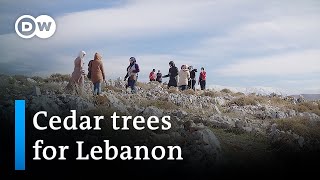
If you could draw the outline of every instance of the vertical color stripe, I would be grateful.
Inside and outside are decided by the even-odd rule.
[[[16,100],[15,103],[15,170],[25,170],[25,100]]]

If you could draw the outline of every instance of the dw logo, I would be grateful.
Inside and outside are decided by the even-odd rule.
[[[35,35],[40,38],[45,39],[50,37],[55,33],[56,29],[56,24],[53,18],[47,15],[41,15],[36,18],[30,15],[23,15],[17,19],[15,23],[15,30],[18,35],[22,38],[28,39],[33,37]]]

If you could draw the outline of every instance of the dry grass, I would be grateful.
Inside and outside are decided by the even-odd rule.
[[[113,86],[107,85],[104,87],[105,92],[106,91],[111,90],[115,92],[120,92],[125,89],[118,88]]]
[[[272,155],[270,151],[271,146],[268,140],[265,136],[246,133],[240,132],[231,131],[220,129],[212,128],[213,133],[217,136],[221,144],[222,151],[224,155],[224,160],[225,162],[236,166],[241,167],[247,166],[249,162],[255,161],[260,162],[270,163]]]
[[[227,93],[228,94],[232,93],[232,91],[226,88],[223,89],[219,92]]]
[[[137,81],[136,86],[141,88],[145,90],[149,90],[150,89],[149,85],[145,83],[138,82]]]
[[[251,114],[244,114],[240,112],[236,111],[231,111],[233,110],[227,109],[219,108],[220,110],[223,114],[223,116],[227,116],[231,118],[241,118],[239,119],[244,118],[255,119],[255,116]]]
[[[278,129],[286,131],[292,130],[295,133],[305,138],[316,139],[320,139],[320,122],[312,121],[309,120],[309,119],[301,117],[293,117],[295,118],[279,119],[274,120],[278,127]]]
[[[235,99],[229,102],[229,105],[235,104],[239,106],[253,105],[257,105],[259,103],[264,103],[266,102],[266,98],[258,96],[252,95],[248,95],[250,96],[243,96]]]
[[[15,75],[13,76],[11,77],[13,78],[9,78],[9,83],[15,85],[30,86],[31,84],[27,79],[27,77],[22,75]]]
[[[278,97],[271,97],[270,100],[270,104],[276,106],[286,106],[291,104],[291,103],[282,99]]]
[[[157,82],[152,82],[146,83],[138,82],[137,81],[136,86],[141,88],[145,90],[149,90],[154,88],[160,84]]]
[[[205,91],[200,95],[202,96],[206,96],[214,98],[214,97],[218,97],[222,94],[220,92],[214,91]]]
[[[25,99],[25,95],[27,95],[33,92],[33,87],[32,83],[31,83],[26,80],[27,78],[24,76],[16,75],[11,77],[9,76],[5,76],[1,77],[0,82],[0,94],[1,100],[24,99]]]
[[[114,112],[117,112],[117,114],[118,115],[123,115],[120,113],[118,113],[115,109],[110,108],[112,107],[105,108],[107,107],[97,107],[97,108],[89,110],[84,112],[83,115],[90,116],[88,117],[99,116],[106,116],[104,117],[108,118],[113,115]]]
[[[112,121],[107,120],[112,118],[109,118],[112,116],[114,112],[117,112],[117,115],[121,116],[122,114],[114,109],[113,109],[110,107],[101,106],[94,109],[89,110],[84,112],[83,115],[88,116],[90,117],[91,121],[93,121],[94,118],[92,117],[97,116],[104,116],[105,118],[105,119],[100,121],[100,123],[101,131],[92,131],[92,133],[96,133],[100,135],[98,136],[104,135],[109,137],[109,138],[114,135],[116,131],[113,131],[112,126]],[[94,122],[90,122],[93,123],[95,123]],[[100,134],[101,133],[103,134]]]
[[[43,83],[44,82],[44,78],[43,78],[39,76],[34,76],[30,78],[32,79],[39,83]]]
[[[94,97],[93,99],[95,104],[101,106],[106,106],[110,107],[110,102],[107,96],[105,95],[101,95],[103,96],[94,96]]]
[[[292,109],[298,112],[311,112],[316,114],[320,116],[320,104],[312,102],[305,102],[297,104],[293,104],[293,103],[283,99],[279,97],[274,97],[268,98],[268,97],[250,96],[253,97],[254,97],[255,100],[261,103],[265,103],[270,102],[269,105],[280,107],[286,109]]]
[[[55,74],[49,75],[51,76],[43,81],[47,82],[60,82],[69,81],[71,77],[69,74],[65,75],[57,73]]]
[[[167,90],[168,93],[172,93],[176,94],[180,92],[178,88],[176,87],[171,87],[168,89]]]
[[[196,91],[192,90],[193,89],[187,89],[189,90],[182,91],[182,93],[190,95],[196,95]]]
[[[282,99],[278,97],[271,97],[270,100],[271,105],[284,105],[285,104],[290,102],[285,101]]]
[[[236,97],[243,96],[245,96],[245,94],[241,92],[238,92],[231,94]]]
[[[294,111],[301,112],[309,112],[317,114],[319,117],[320,115],[320,106],[319,104],[315,104],[312,102],[302,102],[304,103],[294,104],[288,104],[287,103],[286,108],[296,110]]]
[[[128,121],[127,125],[129,129],[128,131],[117,131],[113,130],[112,125],[113,122],[111,118],[111,117],[115,111],[116,112],[118,116],[126,116],[129,114],[124,114],[116,110],[109,107],[101,106],[97,108],[83,113],[85,115],[91,117],[92,122],[90,123],[94,123],[94,120],[93,116],[104,116],[104,120],[101,120],[99,124],[100,124],[101,130],[99,131],[88,131],[88,134],[94,135],[100,139],[107,139],[113,142],[115,142],[115,145],[121,145],[125,144],[130,146],[131,145],[143,144],[144,145],[149,146],[148,142],[152,145],[153,142],[149,142],[146,137],[150,137],[150,131],[148,130],[138,131],[134,129],[132,121]],[[117,122],[117,126],[120,127],[124,126],[124,122],[120,118]]]
[[[54,82],[48,82],[50,83],[46,83],[42,84],[39,86],[41,90],[41,91],[45,92],[43,91],[53,92],[59,94],[61,94],[65,92],[65,90],[63,86],[60,86],[62,85]]]
[[[139,102],[141,106],[145,107],[154,106],[160,109],[169,110],[178,109],[178,106],[173,103],[168,101],[156,100],[142,100]]]

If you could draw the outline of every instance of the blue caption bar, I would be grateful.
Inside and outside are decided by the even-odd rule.
[[[25,170],[25,100],[15,100],[15,170]]]

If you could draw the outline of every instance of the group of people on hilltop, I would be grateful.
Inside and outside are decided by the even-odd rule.
[[[106,78],[102,58],[100,54],[96,52],[93,59],[89,61],[88,66],[88,71],[87,75],[85,74],[84,67],[84,58],[86,55],[86,51],[81,51],[77,57],[74,61],[74,70],[71,77],[69,84],[74,84],[78,86],[82,90],[84,87],[84,81],[85,75],[89,78],[93,84],[93,95],[100,95],[102,91],[101,87],[103,82],[106,83]],[[170,61],[168,65],[170,66],[168,75],[163,76],[159,69],[157,75],[155,69],[153,69],[149,76],[150,81],[156,81],[162,84],[162,78],[166,78],[169,77],[168,88],[173,87],[178,87],[182,90],[185,90],[189,88],[195,90],[196,79],[196,75],[197,69],[193,69],[192,66],[182,65],[180,72],[175,65],[173,61]],[[124,81],[127,81],[126,88],[130,87],[132,93],[136,93],[136,84],[140,70],[139,66],[136,61],[135,57],[129,57],[129,64],[126,70],[127,70],[126,76],[124,77]],[[202,67],[200,72],[198,84],[200,84],[202,90],[206,89],[205,88],[206,82],[206,73]]]
[[[94,56],[93,60],[90,60],[88,64],[88,72],[87,77],[92,81],[93,85],[93,95],[97,95],[101,94],[102,90],[102,83],[106,83],[106,79],[102,57],[99,53],[95,53]],[[84,87],[84,80],[86,73],[85,75],[84,66],[84,58],[86,54],[85,51],[81,51],[78,56],[74,61],[74,70],[71,77],[69,84],[74,84],[78,86],[81,91]],[[126,82],[127,80],[126,88],[130,87],[133,94],[134,93],[136,92],[136,87],[135,89],[137,78],[138,78],[138,74],[140,71],[139,65],[136,63],[136,59],[134,57],[130,57],[126,75],[124,79]]]
[[[155,69],[154,69],[150,72],[149,76],[150,82],[154,81],[158,81],[156,82],[162,83],[162,72],[161,74],[160,70],[158,70],[157,74]]]
[[[170,61],[169,64],[170,68],[169,69],[169,73],[161,78],[165,78],[169,77],[169,79],[168,88],[173,87],[179,87],[182,91],[187,89],[191,89],[195,90],[197,69],[193,69],[193,67],[191,66],[186,65],[182,65],[180,70],[178,70],[178,69],[173,61]],[[199,77],[198,84],[200,85],[201,89],[201,90],[205,90],[206,86],[206,73],[203,67],[202,66],[201,71]],[[151,71],[150,76],[152,73]]]
[[[93,60],[90,60],[88,64],[88,72],[87,77],[92,81],[93,85],[93,92],[95,95],[99,95],[102,91],[101,87],[103,82],[106,82],[105,72],[103,66],[102,57],[99,53],[95,53],[94,56]],[[74,70],[72,74],[71,79],[69,83],[76,84],[82,91],[84,84],[85,71],[84,68],[84,58],[86,54],[86,52],[85,51],[81,51],[78,56],[74,61]]]

